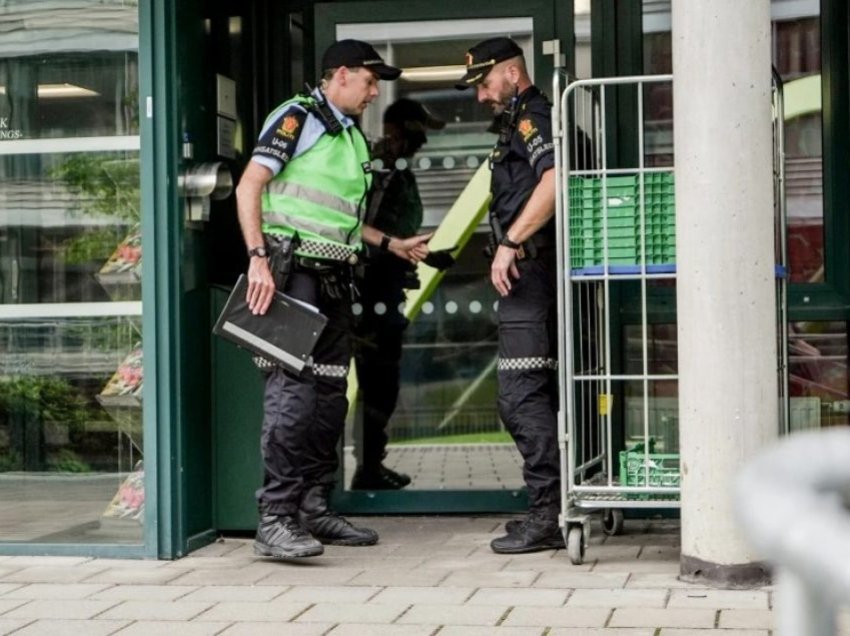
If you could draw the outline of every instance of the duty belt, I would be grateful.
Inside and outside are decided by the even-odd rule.
[[[302,240],[296,251],[299,256],[330,261],[335,261],[352,265],[356,265],[359,261],[359,257],[357,251],[352,247],[335,243],[329,243],[307,240]]]
[[[300,255],[296,255],[294,259],[295,264],[301,269],[321,273],[328,273],[332,272],[342,274],[347,276],[350,275],[351,267],[346,261],[338,261],[323,259],[319,259]]]

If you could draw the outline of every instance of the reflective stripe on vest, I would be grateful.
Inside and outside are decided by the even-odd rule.
[[[358,205],[347,200],[329,193],[301,184],[293,183],[284,181],[282,182],[272,180],[267,187],[267,192],[270,194],[283,195],[312,202],[327,208],[352,216],[357,216],[358,209]],[[266,217],[271,218],[275,214],[271,214]]]
[[[282,212],[265,212],[263,218],[265,223],[271,225],[297,229],[298,233],[303,237],[314,235],[331,241],[346,244],[346,240],[351,231],[343,228],[331,228],[319,222],[314,222],[301,216],[290,215]]]

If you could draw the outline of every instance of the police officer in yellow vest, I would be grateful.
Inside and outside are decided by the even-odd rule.
[[[237,189],[239,219],[249,256],[247,304],[255,314],[265,314],[281,276],[274,260],[283,253],[287,261],[284,292],[319,309],[329,320],[314,350],[311,365],[299,375],[277,366],[267,365],[261,446],[265,481],[257,492],[260,520],[254,547],[256,554],[282,558],[315,556],[323,552],[322,544],[371,545],[379,540],[375,530],[356,527],[329,509],[328,500],[338,466],[337,447],[347,410],[346,383],[351,356],[352,304],[350,272],[364,241],[414,263],[428,255],[427,236],[398,239],[363,224],[366,196],[371,183],[369,150],[365,138],[354,121],[378,95],[378,80],[396,80],[402,71],[386,64],[369,43],[346,39],[332,44],[322,56],[322,84],[309,95],[298,96],[284,103],[269,115]]]

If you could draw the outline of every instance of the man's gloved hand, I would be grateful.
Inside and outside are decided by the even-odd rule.
[[[447,269],[455,263],[455,259],[451,253],[456,249],[456,245],[454,248],[439,250],[433,250],[422,260],[425,264],[442,271]]]

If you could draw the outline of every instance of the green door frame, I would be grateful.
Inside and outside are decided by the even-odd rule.
[[[313,72],[307,74],[315,76],[323,50],[335,40],[336,24],[433,20],[447,20],[529,16],[533,18],[535,79],[538,86],[549,93],[553,69],[552,57],[543,55],[541,42],[557,38],[561,40],[561,50],[571,54],[574,47],[572,0],[528,0],[519,7],[513,2],[494,2],[490,0],[469,0],[463,3],[438,5],[428,0],[413,0],[402,3],[385,1],[325,3],[313,6],[314,45]],[[414,513],[516,511],[527,507],[525,490],[481,490],[436,491],[416,490],[370,492],[334,491],[334,506],[342,512],[355,513]],[[568,55],[572,64],[572,55]]]
[[[144,447],[146,487],[145,557],[177,558],[214,540],[210,490],[210,450],[202,431],[208,428],[208,381],[204,374],[209,356],[209,339],[205,330],[190,329],[189,324],[207,324],[208,300],[203,253],[204,233],[187,229],[184,219],[184,204],[176,183],[184,167],[183,142],[193,140],[196,160],[203,161],[209,153],[211,122],[191,113],[203,112],[204,82],[210,82],[213,73],[203,63],[203,3],[199,0],[141,0],[140,5],[140,102],[141,162],[143,266],[144,426]]]
[[[143,265],[143,337],[145,378],[144,391],[144,453],[146,465],[146,495],[145,542],[149,556],[167,558],[175,555],[179,528],[176,506],[179,500],[173,496],[174,468],[174,440],[171,434],[173,422],[177,421],[176,405],[170,388],[174,385],[176,361],[171,347],[177,331],[174,310],[177,306],[171,256],[174,251],[177,233],[169,232],[167,211],[179,209],[174,176],[179,168],[175,152],[169,152],[169,142],[177,133],[176,121],[170,115],[174,108],[175,94],[171,89],[176,72],[175,46],[176,12],[172,3],[160,0],[143,0],[140,4],[140,128],[141,136],[142,237],[145,254]]]

